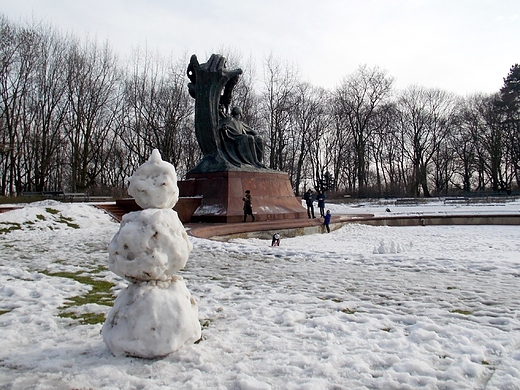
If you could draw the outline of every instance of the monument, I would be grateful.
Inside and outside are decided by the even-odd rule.
[[[232,92],[242,73],[241,69],[226,70],[226,59],[218,54],[213,54],[207,62],[200,64],[194,54],[191,58],[187,70],[189,94],[195,99],[195,131],[197,140],[204,157],[187,175],[185,181],[178,182],[181,197],[192,198],[200,197],[202,201],[191,217],[191,222],[240,222],[243,218],[243,205],[242,198],[246,190],[250,190],[253,198],[253,210],[256,221],[284,219],[307,218],[300,200],[295,197],[287,173],[268,169],[263,162],[264,152],[264,142],[256,131],[243,122],[240,107],[230,107],[232,102]]]

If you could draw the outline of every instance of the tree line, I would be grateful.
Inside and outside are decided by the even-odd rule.
[[[520,182],[520,65],[513,65],[504,79],[504,86],[494,94],[477,94],[461,97],[439,89],[413,86],[396,91],[393,78],[380,68],[363,65],[342,79],[334,90],[327,90],[302,81],[297,68],[269,55],[263,60],[262,75],[257,75],[253,60],[244,61],[240,54],[222,50],[230,68],[240,67],[245,71],[235,89],[232,105],[242,108],[244,121],[260,133],[266,144],[265,163],[269,168],[287,172],[297,195],[310,188],[362,196],[433,196],[518,190]],[[126,180],[149,156],[154,148],[158,148],[164,160],[173,163],[181,180],[202,157],[194,132],[194,100],[188,95],[186,71],[187,57],[165,58],[137,48],[131,58],[121,61],[108,43],[100,44],[94,40],[82,39],[38,23],[20,25],[0,15],[0,194],[6,196],[37,191],[87,192],[93,195],[125,195]]]

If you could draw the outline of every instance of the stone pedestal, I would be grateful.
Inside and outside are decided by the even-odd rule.
[[[202,197],[200,206],[196,209],[191,218],[191,222],[234,223],[243,221],[243,203],[242,199],[246,190],[250,189],[253,200],[253,212],[256,221],[267,221],[283,219],[292,219],[307,218],[306,210],[301,203],[301,199],[295,197],[287,173],[271,171],[267,172],[259,172],[228,171],[211,173],[189,174],[186,180],[178,182],[181,198],[188,197]]]

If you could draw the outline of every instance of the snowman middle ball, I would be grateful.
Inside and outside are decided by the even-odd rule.
[[[109,256],[109,269],[116,274],[128,280],[169,280],[180,270],[184,268],[193,247],[175,211],[171,209],[146,209],[141,211],[133,212],[125,215],[122,220],[119,231],[114,236],[108,248]]]

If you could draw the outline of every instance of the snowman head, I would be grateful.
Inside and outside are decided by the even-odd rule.
[[[141,165],[135,172],[128,182],[130,182],[128,190],[129,195],[133,196],[137,204],[144,209],[151,208],[172,208],[178,202],[179,190],[177,184],[177,177],[175,169],[173,165],[162,160],[158,150],[154,149],[148,161]]]

